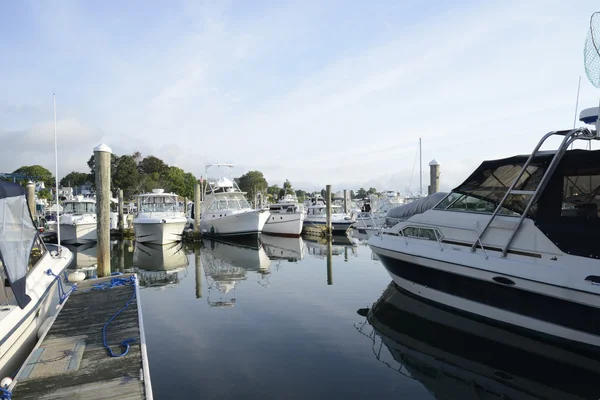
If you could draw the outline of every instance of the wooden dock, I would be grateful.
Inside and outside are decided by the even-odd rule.
[[[94,288],[94,284],[108,285],[113,278],[131,279],[134,273],[82,281],[63,305],[50,329],[43,335],[17,375],[12,385],[13,399],[26,400],[83,399],[100,399],[123,400],[152,399],[152,393],[143,326],[141,306],[139,302],[139,287],[136,277],[133,284],[102,289]],[[123,308],[130,299],[129,306],[123,311],[106,327],[106,340],[113,353],[120,355],[125,350],[121,342],[130,338],[135,340],[130,344],[129,352],[124,357],[111,357],[103,344],[102,328],[113,315]]]

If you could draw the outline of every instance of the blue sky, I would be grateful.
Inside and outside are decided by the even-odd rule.
[[[580,107],[597,106],[600,92],[587,82],[583,66],[583,46],[590,14],[598,9],[594,1],[561,1],[432,2],[404,1],[354,2],[352,1],[208,1],[1,2],[0,7],[0,88],[0,140],[0,173],[35,162],[53,169],[52,93],[57,92],[60,174],[75,170],[83,171],[94,146],[105,141],[118,155],[140,150],[201,176],[208,161],[236,163],[236,175],[253,168],[263,171],[270,184],[290,179],[295,186],[310,189],[333,183],[335,189],[373,186],[403,191],[409,186],[419,137],[423,137],[424,187],[428,184],[427,163],[434,158],[441,162],[443,190],[459,184],[482,160],[529,152],[539,137],[549,130],[572,127],[578,77],[582,76]],[[413,175],[410,188],[417,191],[418,175]]]

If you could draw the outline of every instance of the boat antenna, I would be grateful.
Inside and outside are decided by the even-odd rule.
[[[55,167],[55,176],[56,198],[56,210],[57,214],[56,225],[57,238],[58,252],[59,257],[61,253],[60,241],[61,243],[60,230],[60,223],[59,200],[59,191],[58,168],[57,141],[57,131],[56,108],[56,96],[54,92],[53,95],[54,121],[54,133]]]
[[[584,49],[584,62],[587,78],[596,88],[600,88],[600,12],[593,12],[590,18],[590,27],[586,39]],[[600,135],[600,118],[597,118],[596,123],[596,136]],[[600,100],[599,105],[598,114],[600,114]]]
[[[579,79],[577,93],[575,110],[574,121],[573,125],[573,129],[575,129],[576,125],[577,118],[578,114],[578,103],[580,95],[580,88],[581,80],[581,76],[579,76]]]
[[[419,153],[420,171],[420,178],[419,183],[420,181],[419,193],[419,197],[422,197],[422,192],[423,194],[422,187],[422,179],[423,175],[422,166],[422,155],[421,138],[419,138]]]

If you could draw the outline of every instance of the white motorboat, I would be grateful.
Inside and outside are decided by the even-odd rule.
[[[77,196],[73,199],[64,201],[62,205],[63,212],[59,219],[60,221],[61,239],[64,243],[73,244],[80,244],[97,242],[96,201],[92,198],[86,198],[83,196]]]
[[[557,345],[513,331],[478,318],[470,318],[466,315],[424,300],[398,288],[392,282],[381,297],[367,313],[367,322],[356,325],[357,330],[369,338],[375,355],[382,365],[419,382],[437,399],[459,399],[470,400],[493,399],[514,399],[579,400],[600,398],[600,390],[597,383],[600,378],[600,360],[597,354],[581,353],[569,347],[567,343]]]
[[[270,216],[263,228],[263,233],[280,236],[299,237],[302,231],[305,217],[305,214],[303,205],[298,203],[296,196],[291,194],[286,194],[281,200],[274,204],[269,205]]]
[[[332,234],[345,234],[346,232],[354,222],[343,210],[341,206],[333,204],[331,206],[331,216]],[[316,204],[308,207],[303,226],[308,228],[313,227],[326,227],[326,204]]]
[[[58,300],[57,278],[72,260],[72,253],[65,247],[44,244],[33,223],[27,203],[25,189],[19,184],[0,182],[0,212],[2,216],[0,227],[0,377],[14,376],[14,374],[28,355],[37,341],[37,332],[46,319],[55,314]]]
[[[270,212],[264,209],[253,209],[245,197],[245,193],[241,192],[237,184],[231,179],[221,177],[217,179],[208,178],[205,194],[202,202],[200,227],[202,234],[212,236],[252,235],[261,233],[266,222],[269,218]],[[222,167],[233,168],[233,164],[209,164],[206,168],[207,176],[210,167]]]
[[[371,237],[368,243],[398,286],[414,294],[459,310],[487,318],[559,341],[569,340],[597,349],[600,345],[600,248],[596,240],[600,225],[598,210],[600,202],[600,151],[567,149],[577,139],[585,141],[598,140],[598,132],[583,128],[578,129],[551,132],[544,136],[531,154],[484,162],[459,186],[430,209],[407,218]],[[561,136],[562,142],[557,151],[539,151],[547,138]]]
[[[138,213],[133,220],[135,238],[136,242],[157,244],[161,245],[181,241],[183,233],[187,220],[178,203],[178,196],[173,193],[164,193],[164,189],[153,189],[152,193],[143,194],[138,196]]]

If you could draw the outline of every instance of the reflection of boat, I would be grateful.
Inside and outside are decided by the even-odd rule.
[[[187,273],[188,259],[185,253],[183,243],[181,242],[162,245],[136,242],[133,255],[133,265],[138,271],[141,286],[161,286],[174,283],[179,283],[182,272],[186,277]]]
[[[217,258],[231,265],[243,268],[248,271],[268,272],[270,267],[270,261],[262,245],[258,241],[256,247],[250,246],[245,242],[217,240],[207,240],[203,240],[204,246],[203,252],[209,251]]]
[[[72,254],[68,248],[44,244],[32,220],[25,195],[25,188],[18,184],[0,181],[0,213],[2,220],[0,227],[0,377],[12,376],[35,345],[37,331],[47,318],[55,315],[57,299],[56,279],[52,274],[60,276],[72,259]]]
[[[302,237],[294,238],[275,236],[267,235],[263,235],[260,240],[267,255],[271,260],[282,259],[290,261],[297,261],[302,259],[304,254],[304,243]]]
[[[69,249],[73,255],[73,260],[67,268],[72,269],[86,268],[91,267],[97,264],[97,242],[88,243],[79,245],[66,245],[65,247],[69,248]]]
[[[312,255],[319,258],[326,258],[328,254],[328,248],[327,243],[328,239],[320,236],[303,235],[302,237],[306,245],[307,250],[308,254]],[[344,254],[345,248],[348,247],[352,247],[343,244],[339,244],[335,241],[332,241],[332,256],[338,256]]]
[[[418,380],[438,399],[547,399],[600,399],[600,358],[596,355],[572,352],[562,347],[497,327],[491,320],[473,319],[450,309],[414,296],[391,283],[366,316],[374,331],[367,335],[373,342],[373,350],[377,358],[388,366],[411,378]],[[381,354],[381,343],[386,345],[393,359],[386,362],[386,354]],[[366,335],[366,323],[356,327]]]

